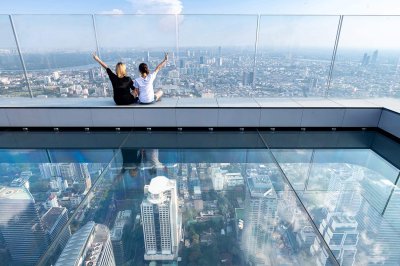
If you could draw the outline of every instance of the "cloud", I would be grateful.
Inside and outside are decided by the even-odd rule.
[[[120,15],[125,13],[121,10],[119,9],[118,9],[113,9],[109,11],[102,11],[101,14],[105,14]]]
[[[183,7],[182,1],[180,0],[126,0],[132,4],[134,12],[140,14],[178,14],[182,13]]]

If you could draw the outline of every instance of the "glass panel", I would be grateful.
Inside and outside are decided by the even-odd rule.
[[[12,263],[34,265],[47,249],[39,265],[65,265],[79,256],[84,261],[109,260],[117,265],[146,265],[152,260],[189,265],[217,265],[222,261],[234,265],[334,265],[329,254],[333,253],[340,265],[395,264],[400,260],[398,220],[398,184],[399,170],[369,148],[365,136],[348,132],[329,132],[337,148],[320,132],[292,134],[297,140],[291,143],[282,142],[278,132],[263,135],[275,149],[269,150],[262,146],[259,132],[215,132],[211,133],[189,132],[136,132],[127,137],[119,149],[89,149],[87,143],[74,143],[75,147],[58,149],[0,149],[0,213],[0,258],[7,266],[12,258],[19,258]],[[64,135],[82,138],[88,133],[58,132],[49,142],[66,140]],[[49,145],[41,133],[16,134],[14,139],[34,137],[42,138],[45,146]],[[110,132],[89,136],[115,139],[118,134]],[[21,242],[30,251],[18,257]],[[33,237],[19,238],[20,230]],[[233,140],[236,145],[230,149],[228,143]],[[283,132],[286,140],[290,132]],[[308,135],[317,143],[309,142]],[[252,148],[242,147],[247,142]],[[396,150],[399,146],[395,144],[391,149]]]
[[[234,97],[253,96],[254,94],[251,86],[254,75],[254,50],[256,34],[257,16],[235,15],[183,15],[179,17],[179,60],[180,80],[178,96],[185,97]]]
[[[79,97],[83,98],[95,96],[108,96],[107,85],[99,76],[100,74],[98,65],[94,63],[91,53],[96,51],[96,46],[93,28],[92,17],[89,15],[18,15],[13,18],[18,34],[21,48],[29,75],[29,79],[33,93],[35,97]]]
[[[400,253],[392,245],[397,246],[399,234],[396,230],[398,210],[392,204],[396,202],[397,194],[393,184],[399,176],[399,170],[372,151],[367,149],[341,149],[333,150],[321,149],[305,150],[280,149],[272,151],[286,175],[296,190],[307,210],[313,218],[325,240],[341,265],[346,265],[376,263],[391,265],[400,258]],[[387,214],[383,215],[385,210]]]
[[[222,260],[237,265],[243,265],[251,263],[279,265],[296,263],[305,264],[315,263],[310,248],[316,236],[307,217],[301,210],[294,196],[283,179],[270,153],[262,149],[161,149],[141,147],[136,134],[124,146],[91,189],[74,214],[69,225],[60,237],[67,233],[71,232],[70,240],[61,254],[53,246],[45,258],[47,263],[64,264],[75,257],[70,247],[84,246],[88,238],[88,250],[84,251],[83,260],[88,261],[97,258],[92,256],[97,244],[101,242],[101,248],[105,249],[110,244],[113,248],[113,255],[116,265],[145,265],[151,260],[179,261],[179,264],[216,265]],[[155,143],[160,134],[147,134],[148,143]],[[167,193],[156,194],[157,189],[166,189]],[[322,244],[313,244],[317,247],[327,253]],[[172,184],[171,191],[167,187]],[[111,241],[106,240],[108,234]]]
[[[174,95],[169,92],[174,90],[178,83],[179,77],[176,67],[176,19],[175,15],[125,15],[121,16],[109,15],[96,15],[96,25],[101,57],[107,63],[111,70],[115,71],[115,66],[117,62],[125,62],[128,74],[133,79],[139,77],[138,67],[140,63],[144,62],[148,64],[150,71],[153,71],[164,58],[164,52],[169,52],[169,61],[166,66],[160,71],[154,84],[155,90],[162,89],[166,97]]]
[[[346,98],[350,97],[357,98],[390,97],[400,97],[399,77],[400,63],[399,65],[400,51],[398,47],[400,31],[400,17],[396,16],[344,16],[338,49],[332,77],[332,83],[329,92],[329,96],[335,97]]]
[[[0,154],[1,161],[0,168],[0,230],[1,234],[0,243],[2,250],[0,256],[7,266],[11,262],[16,265],[35,265],[46,250],[55,240],[70,216],[76,213],[78,207],[115,153],[113,150],[41,150],[1,149]],[[64,232],[56,246],[57,251],[61,250],[69,237],[68,232]],[[19,238],[23,231],[24,238]]]
[[[119,162],[115,157],[109,163],[99,164],[90,164],[84,163],[78,164],[80,168],[85,167],[97,173],[97,177],[88,182],[86,177],[86,189],[77,193],[80,197],[73,209],[69,207],[69,218],[67,215],[58,225],[57,232],[52,240],[48,250],[39,263],[42,265],[68,265],[76,260],[81,256],[83,261],[96,261],[100,259],[106,261],[106,265],[116,265],[109,262],[114,260],[114,256],[107,254],[111,248],[110,236],[110,232],[107,226],[114,219],[116,203],[114,199],[115,194],[111,189],[113,184],[119,180],[120,175],[113,175],[113,170]],[[73,250],[79,247],[83,248],[86,241],[88,244],[86,250]],[[79,252],[84,252],[88,254],[79,254]],[[99,227],[96,223],[102,223]]]
[[[386,208],[384,209],[383,216],[393,228],[399,232],[400,232],[400,224],[398,220],[398,218],[400,214],[400,210],[399,206],[400,202],[400,187],[398,183],[397,186],[394,187],[390,196],[388,199]]]
[[[34,265],[47,249],[47,241],[43,227],[41,226],[39,210],[44,208],[41,203],[45,203],[47,199],[46,195],[48,183],[42,179],[40,165],[48,163],[49,159],[45,150],[6,150],[2,149],[0,153],[0,247],[1,245],[0,258],[3,265],[10,265],[11,257],[16,265]]]
[[[339,18],[338,16],[314,16],[310,17],[304,16],[261,16],[259,38],[256,73],[256,90],[254,95],[258,97],[319,97],[323,96],[327,87],[327,81],[336,35]]]
[[[0,36],[2,36],[0,40],[0,96],[3,97],[5,96],[10,97],[29,97],[29,93],[20,59],[12,30],[10,21],[9,16],[4,15],[0,15]]]

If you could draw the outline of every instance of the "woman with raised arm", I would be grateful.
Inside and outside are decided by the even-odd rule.
[[[137,93],[134,87],[132,79],[127,75],[126,70],[126,66],[124,63],[120,62],[117,63],[115,73],[95,54],[97,53],[93,53],[94,60],[98,62],[106,71],[112,84],[113,88],[113,99],[117,105],[127,105],[138,102]]]
[[[157,74],[162,67],[164,67],[168,59],[168,53],[165,53],[164,59],[156,68],[151,74],[146,63],[141,63],[139,66],[140,77],[134,80],[134,88],[138,89],[139,99],[139,104],[151,104],[159,101],[163,94],[161,90],[154,92],[153,84]]]

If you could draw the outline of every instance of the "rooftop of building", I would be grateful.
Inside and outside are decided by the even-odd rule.
[[[52,207],[43,215],[41,219],[43,227],[47,230],[49,231],[53,229],[54,226],[60,218],[60,217],[63,213],[67,212],[67,209],[64,207]]]
[[[63,250],[55,265],[58,266],[75,266],[81,257],[84,250],[91,235],[95,229],[95,222],[90,221],[71,236],[66,246]]]
[[[30,200],[34,201],[34,199],[30,192],[24,187],[12,187],[0,186],[0,199],[22,200]]]

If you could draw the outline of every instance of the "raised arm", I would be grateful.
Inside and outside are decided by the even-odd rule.
[[[168,60],[168,53],[165,53],[165,55],[164,59],[155,69],[153,73],[157,74],[161,68],[165,66],[165,65]]]
[[[94,60],[98,62],[104,69],[106,69],[109,67],[95,54],[97,53],[93,53],[92,55]]]

